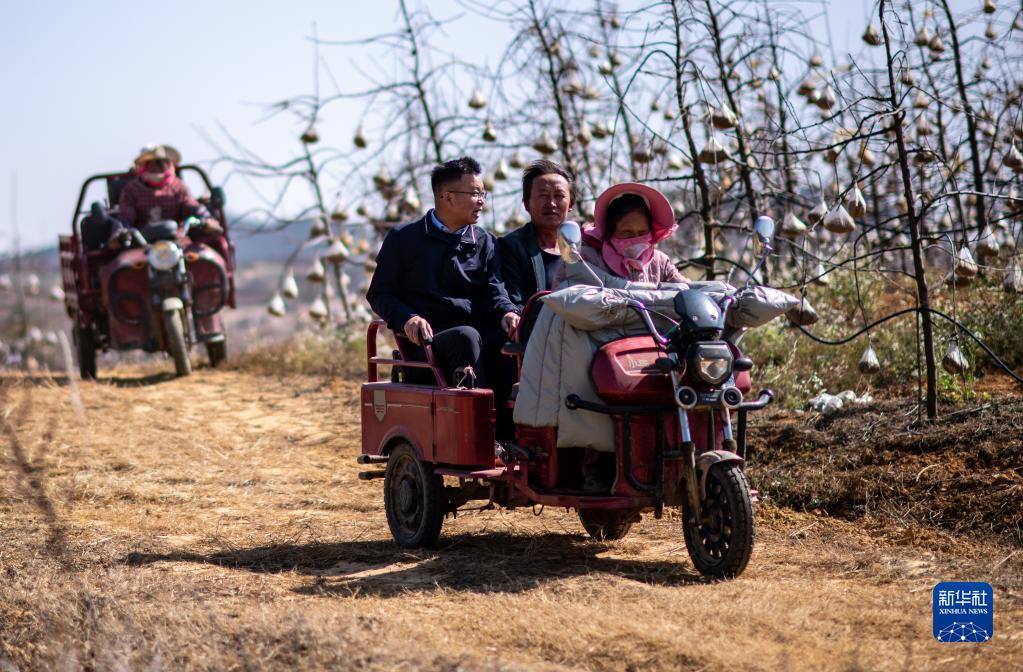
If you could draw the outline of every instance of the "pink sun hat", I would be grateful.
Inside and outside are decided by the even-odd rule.
[[[627,182],[615,185],[605,190],[597,199],[594,209],[594,225],[583,231],[583,236],[595,247],[601,248],[605,238],[605,223],[608,207],[616,199],[627,194],[638,194],[645,202],[651,213],[651,227],[652,243],[657,243],[672,235],[677,228],[673,209],[665,196],[658,190],[643,184]]]

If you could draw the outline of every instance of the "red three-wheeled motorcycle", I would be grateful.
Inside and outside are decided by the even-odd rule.
[[[495,445],[495,410],[492,390],[451,387],[426,347],[427,362],[413,361],[402,355],[401,340],[392,358],[377,356],[377,335],[384,322],[376,321],[368,327],[368,379],[361,389],[362,451],[358,463],[386,467],[359,473],[362,480],[383,479],[386,517],[394,540],[403,547],[429,547],[437,541],[444,518],[474,500],[485,502],[484,508],[541,505],[575,508],[587,533],[600,540],[621,539],[645,510],[660,518],[664,507],[681,507],[683,533],[689,554],[699,572],[716,578],[740,575],[750,559],[754,536],[753,504],[756,498],[744,475],[747,412],[764,408],[773,398],[768,389],[749,401],[751,361],[738,349],[737,339],[722,339],[731,296],[716,301],[697,289],[681,290],[673,299],[678,322],[664,334],[659,333],[644,304],[634,300],[628,305],[642,317],[648,335],[627,337],[604,344],[592,359],[591,378],[602,403],[588,402],[571,393],[562,402],[573,412],[611,415],[615,433],[615,477],[608,493],[585,492],[580,485],[582,451],[557,445],[558,427],[515,426],[515,442]],[[505,354],[521,359],[543,297],[537,294],[528,303],[514,341],[505,346]],[[563,225],[559,241],[565,262],[578,263],[579,229]],[[760,265],[769,253],[774,226],[770,219],[761,217],[754,228],[763,250]],[[411,369],[429,369],[434,385],[412,384],[402,379]],[[391,365],[391,380],[379,380],[378,366]]]

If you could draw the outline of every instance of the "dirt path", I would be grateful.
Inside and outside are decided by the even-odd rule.
[[[765,669],[820,670],[1023,669],[1023,551],[908,526],[899,529],[866,519],[857,524],[766,506],[758,508],[758,543],[748,570],[737,581],[703,582],[688,562],[677,519],[643,520],[625,540],[609,545],[586,540],[574,514],[556,511],[467,514],[447,523],[438,550],[407,553],[389,543],[379,483],[356,480],[359,427],[355,383],[304,378],[276,380],[240,372],[203,370],[178,381],[141,369],[82,385],[84,417],[76,417],[68,388],[52,378],[0,378],[0,582],[0,670],[41,668],[370,669]],[[931,588],[939,580],[985,580],[996,587],[996,638],[987,644],[940,644],[931,637]]]

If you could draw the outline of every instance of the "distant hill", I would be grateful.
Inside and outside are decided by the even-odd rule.
[[[59,273],[58,249],[55,241],[53,245],[28,251],[22,253],[21,260],[23,272],[28,273]],[[0,255],[0,273],[11,273],[14,269],[14,260],[13,255]]]
[[[239,264],[258,262],[282,262],[304,241],[308,238],[309,222],[297,222],[284,229],[276,230],[261,230],[256,222],[244,221],[232,222],[232,239],[236,248],[236,256]]]

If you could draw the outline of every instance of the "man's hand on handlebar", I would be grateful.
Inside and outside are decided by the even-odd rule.
[[[108,240],[107,247],[113,250],[118,250],[129,245],[132,240],[132,234],[130,229],[122,229],[115,234]]]
[[[423,345],[423,341],[431,341],[433,337],[432,327],[427,320],[417,315],[410,318],[403,327],[404,335],[416,345]]]
[[[187,229],[197,229],[201,235],[219,235],[223,233],[223,229],[218,220],[214,218],[210,217],[203,219],[193,215],[189,217],[183,222]]]
[[[501,325],[506,334],[509,338],[513,337],[515,331],[520,321],[520,315],[514,312],[508,312],[503,317],[501,321]]]

